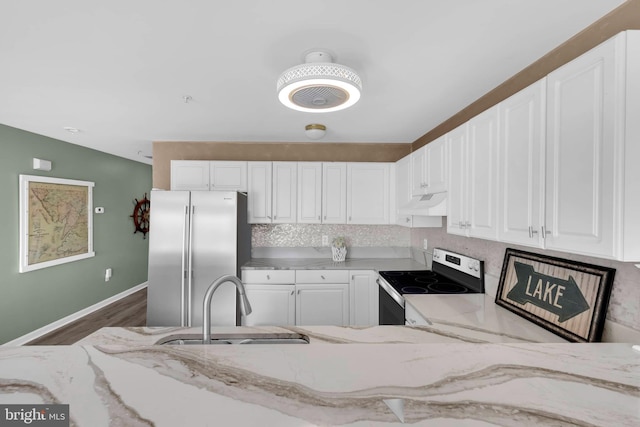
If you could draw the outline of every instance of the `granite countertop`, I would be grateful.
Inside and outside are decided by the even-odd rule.
[[[629,344],[578,344],[356,343],[341,345],[275,345],[161,346],[117,344],[113,342],[101,345],[0,347],[0,403],[66,403],[70,405],[71,426],[141,425],[172,426],[232,425],[236,426],[391,425],[404,422],[422,426],[519,426],[524,425],[557,426],[569,425],[640,426],[640,353]],[[395,341],[397,328],[380,330],[369,328],[379,334],[378,340]],[[416,328],[404,328],[413,334]]]
[[[404,295],[406,303],[414,308],[430,325],[422,327],[432,333],[454,337],[469,342],[515,343],[537,342],[552,343],[562,343],[567,341],[559,336],[496,304],[493,296],[486,294],[465,294],[461,295]]]
[[[328,258],[253,258],[241,267],[244,270],[264,269],[283,270],[327,269],[342,270],[373,270],[377,271],[400,270],[423,270],[427,268],[424,264],[418,262],[411,258],[348,258],[343,262],[335,262]]]

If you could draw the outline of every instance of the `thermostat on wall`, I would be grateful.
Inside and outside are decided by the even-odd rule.
[[[96,214],[100,214],[104,213],[104,207],[97,207],[95,208],[95,212]]]

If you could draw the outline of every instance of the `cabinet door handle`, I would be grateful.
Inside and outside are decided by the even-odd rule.
[[[327,220],[327,216],[325,214],[324,219],[325,220]]]
[[[348,219],[349,221],[350,222],[351,222],[352,218],[350,215]]]
[[[412,222],[411,221],[410,217],[408,217],[405,219],[406,223]]]
[[[267,214],[267,218],[270,219],[272,219],[270,215],[269,217]]]
[[[465,224],[461,221],[459,221],[459,228],[463,229],[464,227],[465,229]]]
[[[267,280],[271,280],[270,275],[265,276],[267,277]]]
[[[298,288],[297,292],[298,296],[300,294],[300,290]]]
[[[319,220],[321,220],[321,216],[319,214],[318,219]]]
[[[274,215],[273,218],[274,220],[277,219],[277,215]]]
[[[551,233],[550,231],[546,230],[545,225],[541,226],[541,235],[543,239],[546,239],[546,235]]]
[[[292,290],[291,293],[291,295],[294,295],[295,291]]]
[[[326,280],[324,276],[322,274],[321,277],[323,280]]]

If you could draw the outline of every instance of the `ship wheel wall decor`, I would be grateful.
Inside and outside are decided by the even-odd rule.
[[[135,205],[133,213],[131,216],[134,222],[135,228],[134,234],[138,232],[143,233],[143,238],[146,238],[146,235],[149,231],[150,207],[150,202],[145,192],[142,200],[135,199],[134,203]]]

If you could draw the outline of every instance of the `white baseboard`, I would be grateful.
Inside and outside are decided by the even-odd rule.
[[[144,282],[106,299],[79,311],[40,328],[4,344],[1,346],[21,346],[59,328],[77,320],[108,305],[147,287],[148,282]]]

